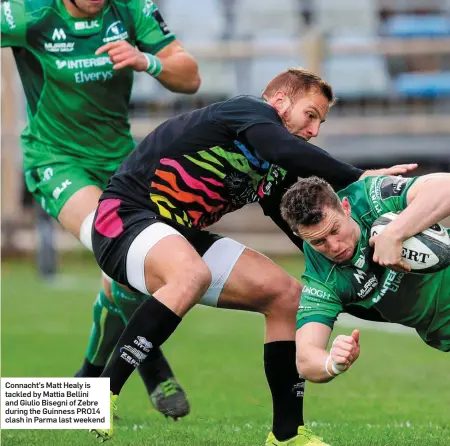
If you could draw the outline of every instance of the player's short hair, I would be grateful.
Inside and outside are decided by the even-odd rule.
[[[318,177],[312,176],[307,178],[302,178],[289,188],[282,198],[280,207],[282,217],[288,224],[294,233],[296,233],[299,225],[311,226],[321,222],[325,216],[323,207],[327,206],[337,210],[342,211],[341,201],[329,183]]]
[[[283,91],[294,103],[301,96],[303,96],[313,91],[317,91],[327,98],[330,105],[332,105],[337,101],[331,85],[325,81],[319,76],[304,68],[298,67],[293,67],[282,72],[272,79],[265,88],[262,94],[262,97],[269,99],[278,91]]]

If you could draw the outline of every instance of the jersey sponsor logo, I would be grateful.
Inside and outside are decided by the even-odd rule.
[[[67,37],[64,30],[61,28],[55,28],[53,32],[52,37],[53,42],[45,43],[45,50],[49,52],[71,52],[74,50],[75,42],[65,42]],[[55,41],[59,41],[56,44]]]
[[[365,279],[367,275],[365,272],[359,269],[357,269],[357,272],[353,274],[353,275],[356,279],[359,284],[361,284]]]
[[[153,13],[152,15],[153,17],[157,22],[163,35],[167,35],[170,34],[170,30],[169,30],[167,25],[164,20],[160,12],[156,9]]]
[[[358,292],[357,295],[360,299],[363,299],[374,291],[378,285],[378,281],[376,277],[375,276],[371,276]]]
[[[366,261],[364,251],[365,253],[366,248],[361,248],[361,253],[358,258],[354,264],[358,269],[362,268],[365,264]]]
[[[101,27],[98,21],[99,20],[91,20],[89,21],[81,21],[75,22],[75,30],[89,30]]]
[[[322,290],[306,285],[303,288],[303,293],[318,297],[324,299],[330,299],[331,296],[330,293],[328,293]]]
[[[119,19],[118,21],[114,22],[110,25],[108,27],[106,31],[105,36],[103,39],[103,43],[107,43],[120,40],[124,40],[128,38],[128,33],[124,28],[122,23]]]
[[[55,62],[58,69],[66,68],[70,70],[77,69],[89,68],[94,67],[102,67],[106,65],[112,65],[112,62],[109,56],[102,56],[100,57],[83,59],[61,60],[56,60]]]
[[[383,298],[388,291],[397,292],[400,286],[402,280],[405,274],[403,273],[398,273],[394,271],[390,270],[384,282],[378,295],[372,298],[372,302],[377,303]]]
[[[52,168],[50,167],[49,167],[45,169],[43,173],[43,180],[44,182],[50,180],[54,173]]]
[[[373,181],[370,187],[369,195],[372,203],[377,213],[382,213],[382,208],[379,202],[381,199],[381,192],[379,186],[379,179],[375,179],[377,180]]]
[[[107,70],[92,72],[86,72],[82,70],[94,67],[102,67],[113,64],[108,55],[100,57],[83,59],[61,60],[56,60],[55,63],[58,70],[64,69],[71,70],[81,70],[74,73],[74,79],[76,83],[81,84],[91,82],[106,81],[113,78],[113,70]]]
[[[387,199],[394,196],[400,196],[410,180],[406,178],[390,176],[389,177],[383,178],[380,185],[380,191],[381,199]]]
[[[9,28],[9,29],[13,29],[17,27],[16,26],[12,12],[11,4],[8,0],[2,4],[2,7],[3,11],[7,24],[8,22]]]
[[[53,41],[58,40],[58,41],[62,40],[66,40],[66,35],[63,29],[59,28],[55,28],[53,33],[52,35],[52,39]]]
[[[154,4],[151,0],[145,0],[144,8],[143,8],[142,12],[144,16],[149,17],[152,13],[152,11]]]
[[[113,71],[112,70],[108,71],[88,72],[81,71],[74,73],[75,82],[78,84],[81,84],[89,82],[95,82],[102,81],[104,82],[108,80],[113,78]]]
[[[63,181],[61,185],[57,187],[53,190],[52,195],[55,198],[53,199],[58,199],[63,191],[69,186],[72,185],[71,181],[68,179],[67,179]]]

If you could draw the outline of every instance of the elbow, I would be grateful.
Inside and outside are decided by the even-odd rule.
[[[201,84],[200,75],[196,72],[188,78],[184,78],[182,81],[175,85],[165,84],[166,88],[170,90],[170,91],[174,93],[191,94],[195,94],[198,90]]]
[[[314,383],[325,383],[329,381],[329,379],[324,379],[320,372],[319,374],[315,369],[313,364],[305,357],[297,356],[296,362],[297,370],[298,374],[303,378],[308,381]]]
[[[201,84],[201,80],[198,71],[196,71],[194,75],[187,84],[185,93],[188,94],[195,94],[199,89]]]

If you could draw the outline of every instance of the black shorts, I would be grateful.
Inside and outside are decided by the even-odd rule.
[[[220,240],[222,236],[203,230],[184,227],[173,222],[148,209],[117,199],[109,199],[100,202],[95,215],[92,230],[92,240],[94,255],[101,269],[115,281],[134,289],[127,280],[126,264],[127,254],[132,243],[143,230],[155,223],[163,223],[172,227],[188,240],[201,257],[216,241]]]

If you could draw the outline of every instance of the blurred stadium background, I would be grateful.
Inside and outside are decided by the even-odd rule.
[[[131,102],[132,130],[137,142],[166,117],[238,94],[259,94],[271,76],[290,66],[305,66],[321,75],[332,84],[339,99],[314,142],[344,160],[364,168],[385,166],[401,162],[420,162],[420,173],[450,170],[450,0],[156,0],[168,25],[198,61],[203,82],[199,92],[192,97],[168,93],[145,74],[136,76]],[[81,361],[90,324],[89,313],[98,286],[96,264],[79,243],[39,211],[23,187],[19,136],[26,119],[24,98],[10,50],[2,50],[2,150],[1,154],[2,242],[2,298],[3,376],[68,376],[75,371]],[[139,383],[134,380],[128,401],[132,411],[123,416],[134,424],[119,431],[119,444],[144,445],[149,438],[159,439],[153,444],[170,445],[180,444],[225,445],[255,444],[268,433],[270,404],[261,366],[262,323],[248,316],[213,311],[206,319],[197,308],[166,347],[198,410],[184,424],[189,430],[189,442],[181,425],[172,429],[168,442],[158,442],[167,428],[155,413],[148,427],[148,406]],[[417,338],[367,331],[362,334],[371,354],[360,359],[358,371],[329,385],[326,392],[310,386],[311,401],[307,406],[308,420],[317,420],[314,429],[339,445],[449,445],[448,404],[450,397],[442,354],[426,348]],[[303,265],[292,243],[255,206],[250,206],[221,220],[213,230],[226,234],[273,257],[299,278]],[[57,434],[4,434],[4,445],[88,444],[70,434]],[[72,280],[56,282],[56,287],[37,278],[34,255],[38,269],[44,277],[63,276]],[[223,381],[252,393],[229,392]],[[248,341],[249,349],[229,347],[241,344],[242,337]],[[30,347],[39,357],[28,358]],[[345,391],[345,408],[340,404]]]
[[[450,170],[450,0],[278,0],[274,2],[255,0],[159,0],[158,4],[169,26],[199,62],[202,81],[200,91],[194,96],[172,95],[145,74],[137,74],[131,101],[132,128],[137,142],[158,123],[174,114],[238,94],[259,94],[272,76],[289,66],[304,66],[320,74],[333,85],[339,99],[315,142],[342,159],[362,167],[383,166],[399,162],[419,162],[423,170]],[[34,212],[29,211],[33,202],[23,188],[18,135],[26,119],[24,99],[19,79],[9,50],[2,50],[2,93],[2,245],[4,254],[32,250],[36,247]],[[294,252],[290,242],[266,219],[261,219],[257,205],[225,218],[215,230],[229,233],[253,247],[269,252]],[[58,248],[75,248],[79,245],[70,237],[62,234],[58,227],[55,233]]]

